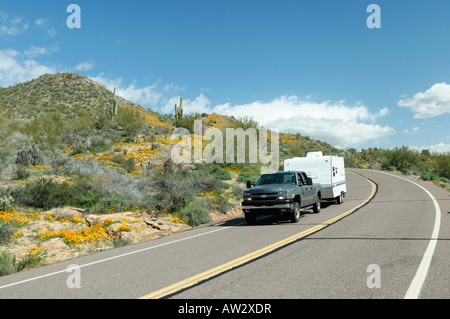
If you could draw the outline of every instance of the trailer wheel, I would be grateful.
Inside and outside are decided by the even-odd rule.
[[[336,199],[338,204],[342,204],[344,201],[344,194],[342,191],[338,197],[336,197]]]

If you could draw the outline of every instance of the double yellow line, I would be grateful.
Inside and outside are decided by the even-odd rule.
[[[273,251],[289,244],[304,237],[308,236],[328,226],[353,213],[366,204],[375,196],[377,189],[377,185],[373,182],[360,174],[364,178],[371,184],[372,188],[370,196],[362,203],[348,211],[323,223],[317,225],[309,229],[268,246],[231,261],[191,277],[151,293],[141,297],[138,299],[159,299],[163,297],[192,286],[198,283],[237,267],[267,254]]]

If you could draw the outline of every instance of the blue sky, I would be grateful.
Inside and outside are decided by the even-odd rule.
[[[378,0],[317,0],[299,1],[236,0],[80,1],[19,1],[0,4],[0,86],[4,87],[35,78],[45,73],[72,72],[88,76],[112,90],[115,86],[120,95],[136,103],[163,113],[172,113],[173,106],[183,95],[185,112],[214,112],[236,116],[250,116],[269,128],[277,128],[283,132],[298,132],[343,148],[392,147],[406,145],[419,149],[427,148],[433,151],[450,151],[450,62],[450,2],[446,0],[421,1],[409,0],[384,1]],[[81,29],[69,29],[66,22],[70,14],[65,10],[72,2],[81,8]],[[370,3],[380,6],[381,28],[370,29],[365,22],[371,13],[365,12]]]

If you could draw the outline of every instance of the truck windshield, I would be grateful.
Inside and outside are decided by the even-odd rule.
[[[268,174],[262,175],[259,179],[256,184],[256,186],[262,185],[275,184],[284,184],[295,185],[296,183],[295,174],[291,173],[287,173],[285,174]]]

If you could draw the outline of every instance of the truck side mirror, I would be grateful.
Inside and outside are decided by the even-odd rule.
[[[313,185],[313,183],[312,179],[308,177],[307,180],[307,185]]]
[[[250,181],[247,181],[246,184],[247,188],[251,188],[255,185],[252,185]]]

